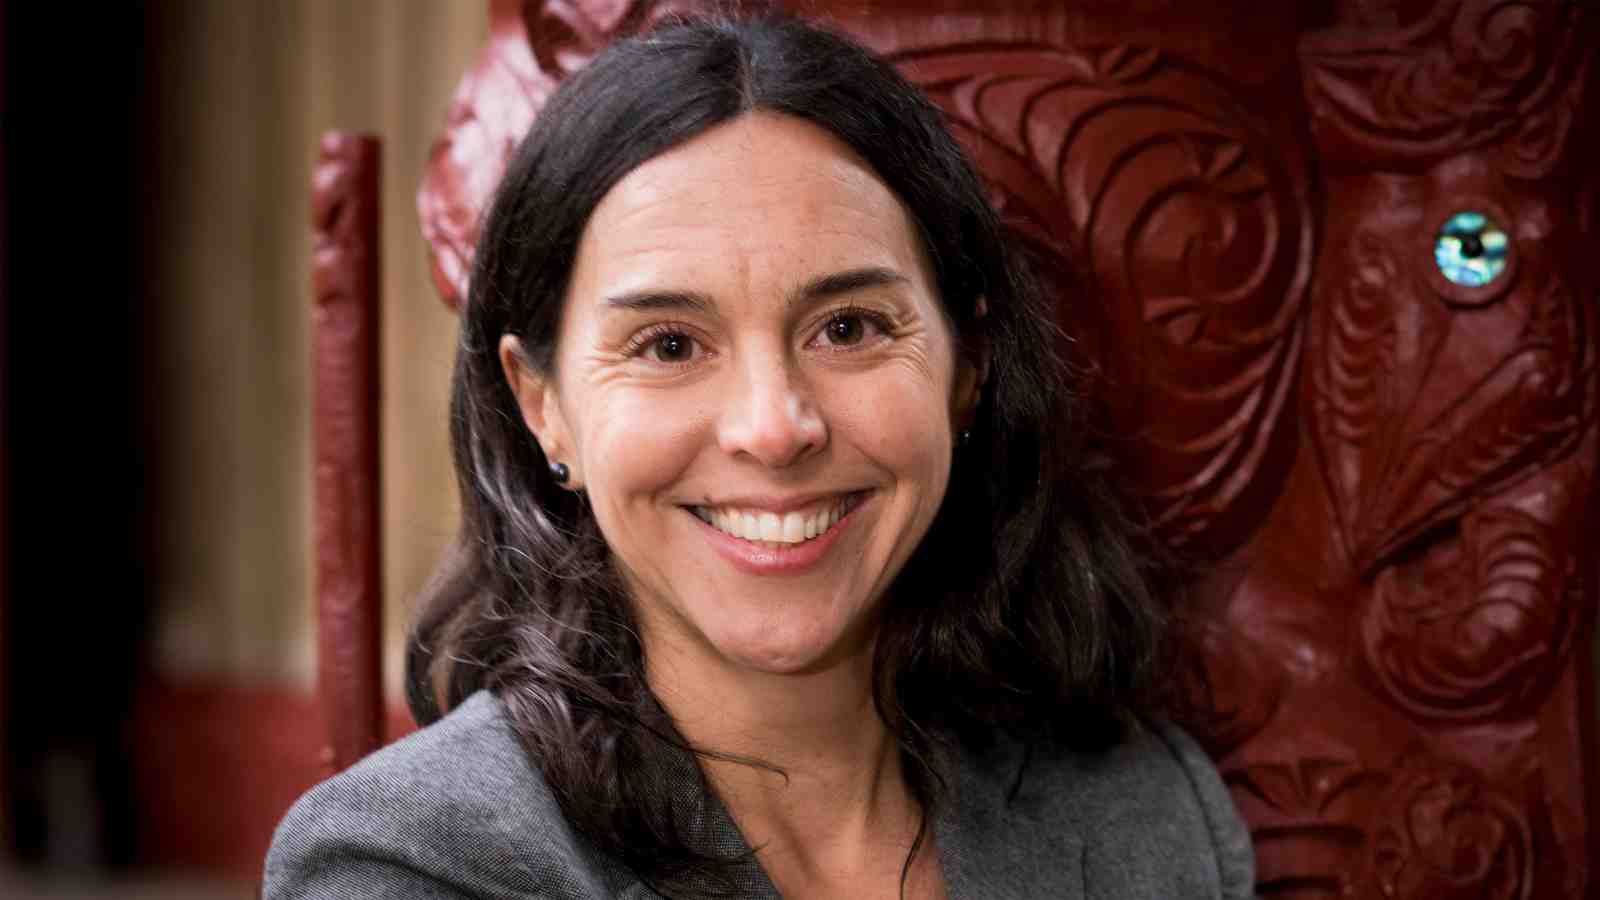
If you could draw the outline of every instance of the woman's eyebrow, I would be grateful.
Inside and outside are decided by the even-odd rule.
[[[910,280],[893,269],[882,267],[865,267],[814,277],[789,296],[788,305],[792,307],[818,300],[855,292],[869,288],[904,283]]]
[[[708,296],[694,292],[671,290],[645,290],[628,292],[608,297],[602,301],[602,305],[609,309],[632,311],[647,311],[667,309],[687,309],[702,313],[709,313],[714,305]]]
[[[869,288],[909,282],[907,278],[894,270],[883,267],[865,267],[813,277],[790,295],[786,303],[792,307]],[[710,313],[716,305],[708,295],[690,291],[643,289],[610,296],[602,300],[602,306],[611,310],[634,311],[654,311],[666,309],[686,309],[701,313]]]

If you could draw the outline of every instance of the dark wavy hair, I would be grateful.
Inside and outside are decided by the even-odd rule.
[[[843,37],[789,17],[763,15],[680,21],[610,47],[556,90],[514,155],[482,227],[453,377],[450,428],[463,512],[459,538],[423,596],[408,652],[408,700],[424,725],[481,688],[498,692],[527,750],[575,829],[656,886],[717,865],[691,850],[660,787],[687,746],[645,683],[643,650],[627,597],[584,496],[555,484],[537,442],[527,432],[496,352],[502,334],[519,336],[532,366],[550,372],[568,280],[584,226],[603,196],[632,169],[702,133],[756,110],[800,118],[831,133],[858,154],[907,207],[930,257],[938,293],[963,350],[992,360],[970,440],[955,453],[947,496],[928,533],[888,593],[875,649],[874,700],[902,752],[906,776],[928,822],[943,789],[940,760],[947,746],[984,743],[998,733],[1089,748],[1115,741],[1141,704],[1162,617],[1149,594],[1119,506],[1087,462],[1081,406],[1050,303],[1018,257],[972,166],[934,106],[890,66]]]

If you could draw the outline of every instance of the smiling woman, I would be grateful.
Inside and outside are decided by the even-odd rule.
[[[684,22],[614,46],[560,88],[514,157],[483,227],[455,375],[451,426],[464,509],[461,539],[424,599],[409,663],[412,708],[428,727],[310,792],[281,825],[266,872],[268,897],[385,896],[1237,897],[1251,891],[1249,841],[1210,763],[1185,735],[1149,715],[1140,701],[1161,621],[1129,550],[1123,522],[1067,435],[1077,416],[1048,305],[1016,259],[972,169],[932,106],[885,65],[838,36],[789,19]]]
[[[548,372],[534,368],[513,333],[500,339],[500,359],[527,424],[547,459],[566,462],[600,529],[638,621],[646,661],[672,664],[673,680],[702,688],[735,679],[716,693],[748,689],[764,675],[825,670],[849,659],[868,660],[882,599],[930,527],[945,495],[954,433],[973,416],[983,362],[960,355],[909,214],[857,154],[821,128],[793,117],[757,112],[716,127],[633,169],[605,194],[584,228],[564,301],[555,354]],[[703,708],[712,696],[684,697],[686,709]]]

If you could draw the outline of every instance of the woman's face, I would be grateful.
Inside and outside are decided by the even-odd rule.
[[[569,465],[632,592],[647,654],[665,648],[738,669],[782,673],[808,672],[869,649],[882,597],[932,523],[946,491],[954,432],[977,396],[975,371],[959,359],[918,237],[906,210],[861,160],[829,133],[795,118],[756,113],[719,127],[633,170],[602,199],[582,237],[565,302],[553,374],[543,379],[520,364],[510,337],[501,344],[502,359],[527,421],[550,459]]]

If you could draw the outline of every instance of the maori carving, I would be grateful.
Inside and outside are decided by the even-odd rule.
[[[1346,748],[1329,747],[1290,762],[1258,762],[1231,771],[1226,778],[1243,812],[1259,824],[1254,832],[1261,896],[1322,897],[1347,896],[1409,900],[1489,897],[1528,900],[1541,888],[1558,897],[1567,872],[1561,861],[1548,855],[1549,815],[1544,805],[1522,801],[1544,789],[1537,771],[1512,783],[1509,791],[1496,786],[1468,764],[1434,756],[1419,743],[1374,766],[1363,763]]]
[[[465,301],[480,217],[486,210],[509,157],[559,80],[583,65],[605,44],[670,17],[707,4],[678,0],[613,0],[599,4],[570,0],[492,0],[490,14],[490,39],[474,67],[465,75],[449,107],[445,132],[433,146],[417,199],[422,231],[430,249],[433,280],[444,302],[453,309]]]
[[[1163,535],[1175,545],[1195,544],[1216,556],[1238,544],[1259,522],[1277,488],[1274,475],[1284,468],[1262,463],[1291,453],[1296,430],[1282,426],[1299,354],[1302,308],[1311,270],[1312,218],[1298,148],[1266,130],[1226,88],[1195,65],[1156,47],[1084,48],[983,46],[911,51],[893,57],[902,70],[945,108],[989,180],[1009,221],[1057,271],[1074,271],[1068,260],[1077,259],[1093,280],[1101,309],[1084,309],[1077,292],[1059,297],[1064,322],[1101,318],[1110,346],[1096,354],[1113,434],[1131,436],[1129,473]],[[1156,413],[1182,408],[1182,417]]]
[[[1421,296],[1389,245],[1375,233],[1356,232],[1336,271],[1321,283],[1326,295],[1312,340],[1313,421],[1324,474],[1335,503],[1343,544],[1355,568],[1368,576],[1414,538],[1461,515],[1475,499],[1491,494],[1569,454],[1594,416],[1595,373],[1588,312],[1557,277],[1523,311],[1516,344],[1447,404],[1424,402],[1433,387],[1429,376],[1455,378],[1457,367],[1440,365],[1453,329],[1448,306]]]
[[[541,69],[549,76],[559,80],[579,69],[608,44],[620,38],[646,30],[668,19],[706,7],[708,3],[685,0],[613,0],[599,3],[576,3],[569,0],[550,0],[550,2],[524,4],[523,12],[529,43]]]
[[[429,247],[433,280],[444,302],[454,309],[465,301],[480,217],[487,208],[505,167],[505,163],[554,85],[537,67],[523,28],[519,2],[494,2],[491,7],[490,38],[476,65],[465,74],[449,106],[445,131],[432,148],[417,198],[421,229]]]
[[[1245,21],[1236,4],[1139,3],[1140,17],[1172,14],[1182,28],[1140,30],[1121,4],[992,3],[954,14],[950,3],[806,3],[802,15],[837,16],[936,100],[978,163],[1006,219],[1041,265],[1085,365],[1120,477],[1183,557],[1220,563],[1194,579],[1174,616],[1184,649],[1167,705],[1213,752],[1255,837],[1263,897],[1550,898],[1592,894],[1596,806],[1592,701],[1600,447],[1600,277],[1591,273],[1600,180],[1586,162],[1600,137],[1590,105],[1600,17],[1567,0],[1339,0],[1304,16]],[[417,200],[446,302],[464,297],[477,221],[513,147],[553,87],[612,40],[704,3],[695,0],[492,0],[491,40],[458,92]],[[1454,283],[1434,263],[1443,226],[1463,211],[1481,212],[1504,228],[1504,268],[1484,283]],[[1283,58],[1242,67],[1227,57],[1243,28],[1250,47],[1283,47]]]
[[[1390,696],[1412,714],[1427,719],[1470,720],[1522,714],[1537,703],[1562,669],[1580,596],[1567,571],[1570,563],[1559,549],[1564,542],[1547,525],[1515,508],[1486,508],[1465,516],[1459,538],[1432,547],[1415,571],[1390,568],[1380,574],[1373,598],[1374,610],[1364,618],[1364,645],[1372,668]]]
[[[1467,897],[1488,900],[1529,900],[1535,886],[1535,846],[1532,830],[1521,805],[1498,793],[1466,767],[1412,756],[1397,766],[1368,849],[1371,896],[1401,900]]]
[[[1257,890],[1260,896],[1334,897],[1352,895],[1352,872],[1359,870],[1365,838],[1364,820],[1390,783],[1388,774],[1366,768],[1345,753],[1315,753],[1290,761],[1273,761],[1244,766],[1228,772],[1226,778],[1242,813],[1256,823],[1253,833],[1258,864]]]
[[[1359,5],[1357,21],[1308,36],[1302,43],[1306,91],[1321,146],[1329,159],[1354,163],[1427,163],[1482,147],[1498,147],[1497,158],[1506,173],[1527,179],[1548,176],[1561,158],[1580,103],[1591,47],[1584,47],[1581,3],[1519,0],[1447,0],[1426,5],[1423,16],[1398,28],[1369,26],[1395,16],[1396,0]]]
[[[1569,3],[1445,2],[1407,5],[1420,13],[1394,30],[1360,27],[1364,16],[1398,12],[1380,0],[1355,10],[1353,21],[1303,39],[1304,80],[1318,147],[1331,172],[1328,242],[1313,295],[1303,400],[1312,457],[1329,519],[1327,564],[1303,585],[1348,613],[1352,666],[1338,675],[1409,720],[1363,738],[1369,760],[1407,742],[1415,747],[1387,772],[1386,802],[1364,814],[1364,877],[1346,888],[1361,897],[1574,897],[1585,890],[1591,813],[1575,784],[1553,790],[1528,774],[1556,766],[1592,709],[1574,704],[1574,679],[1593,679],[1590,654],[1594,553],[1583,545],[1592,515],[1597,405],[1595,310],[1580,244],[1583,211],[1559,193],[1595,43]],[[1445,221],[1465,209],[1483,213],[1506,229],[1505,269],[1485,284],[1458,284],[1445,277],[1429,252]],[[1253,751],[1293,756],[1296,739],[1270,726]],[[1291,875],[1298,863],[1268,861],[1262,883]],[[1303,638],[1282,644],[1303,653],[1324,643]],[[1307,508],[1310,490],[1284,507]],[[1288,611],[1299,603],[1286,594],[1277,609]]]
[[[381,570],[378,428],[379,254],[379,144],[375,138],[332,133],[325,134],[314,173],[312,287],[315,588],[318,607],[318,661],[320,690],[330,741],[323,754],[330,773],[345,768],[381,745],[383,724],[380,661]]]

